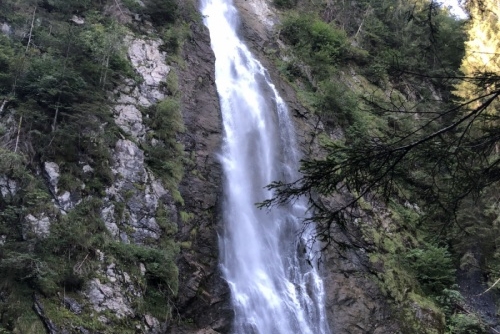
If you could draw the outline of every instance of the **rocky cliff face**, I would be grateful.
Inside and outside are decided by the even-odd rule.
[[[114,109],[116,123],[134,140],[118,140],[114,151],[115,173],[120,176],[108,190],[103,215],[107,227],[114,236],[125,242],[144,244],[147,240],[158,239],[162,232],[156,221],[155,215],[160,201],[167,209],[169,219],[178,229],[175,239],[180,246],[180,252],[176,262],[179,269],[179,292],[175,302],[175,313],[170,324],[162,325],[152,317],[148,317],[152,332],[163,331],[174,333],[210,333],[216,331],[227,331],[231,316],[228,304],[228,291],[218,269],[218,254],[217,231],[220,220],[218,216],[221,187],[221,169],[216,156],[222,136],[220,113],[214,75],[214,57],[210,47],[208,33],[201,22],[191,24],[191,37],[185,44],[182,53],[185,64],[174,69],[164,63],[167,56],[159,51],[160,41],[136,38],[129,40],[129,57],[133,66],[143,79],[139,86],[129,82],[114,93],[118,96]],[[181,201],[173,199],[172,195],[148,170],[144,160],[144,152],[136,144],[147,140],[148,129],[142,120],[140,109],[148,107],[166,97],[161,86],[170,71],[177,71],[181,96],[181,111],[186,130],[180,137],[187,161],[184,165],[184,175],[179,186]],[[106,302],[106,288],[101,286],[99,280],[93,280],[89,287],[88,296],[97,311],[109,310],[129,316],[133,315],[133,308],[128,308],[120,293],[110,292],[110,301]],[[116,222],[115,202],[126,203],[122,217],[127,217],[126,221]],[[107,290],[121,287],[115,280]],[[108,266],[106,273],[113,271]],[[120,304],[121,309],[112,308]]]
[[[119,139],[109,147],[100,147],[109,154],[109,166],[99,166],[90,158],[78,164],[83,179],[72,180],[77,186],[67,187],[68,178],[63,161],[43,161],[38,172],[52,198],[46,200],[50,210],[44,209],[23,216],[21,233],[25,242],[35,244],[41,240],[54,238],[53,229],[65,226],[67,220],[91,215],[86,210],[92,206],[91,224],[103,224],[104,230],[97,230],[104,239],[98,249],[93,248],[70,271],[77,281],[75,287],[52,298],[37,294],[34,301],[25,300],[28,306],[34,302],[36,313],[50,333],[116,333],[121,330],[145,333],[204,333],[227,332],[231,319],[228,290],[218,268],[219,201],[222,181],[221,169],[217,159],[222,133],[219,105],[214,76],[214,59],[208,34],[200,19],[190,21],[189,38],[185,41],[176,61],[171,60],[175,55],[162,50],[164,43],[150,23],[137,21],[128,10],[111,6],[108,14],[137,27],[134,33],[130,31],[123,37],[126,54],[135,78],[125,79],[108,94],[114,123],[119,129]],[[151,118],[158,117],[156,107],[164,100],[173,101],[167,112],[181,114],[178,134],[171,133],[172,143],[168,144],[157,138]],[[169,144],[176,149],[171,155],[183,170],[181,177],[159,175],[150,164],[154,149],[165,149]],[[0,201],[2,205],[18,194],[19,183],[8,168],[9,174],[0,175]],[[86,195],[85,189],[92,178],[104,169],[111,181],[101,192],[99,198]],[[14,128],[14,111],[3,102],[0,112],[1,126]],[[14,142],[16,132],[12,129],[2,139],[7,142]],[[9,303],[9,292],[2,289],[0,303]],[[94,137],[102,136],[110,124],[103,124]],[[13,30],[8,24],[2,24],[2,33],[9,35]],[[0,237],[0,246],[10,241],[3,233]],[[79,25],[85,25],[83,18]]]
[[[202,22],[192,26],[193,35],[183,51],[183,56],[187,63],[184,69],[179,72],[182,95],[183,115],[187,130],[182,139],[193,163],[185,170],[185,176],[180,185],[180,189],[185,201],[185,210],[191,214],[191,218],[186,221],[179,221],[180,241],[190,246],[181,250],[181,255],[178,262],[180,275],[179,280],[179,296],[177,304],[182,317],[182,322],[171,329],[173,333],[206,333],[227,332],[231,322],[228,289],[218,268],[218,231],[221,227],[220,210],[220,202],[222,179],[222,172],[217,157],[221,144],[222,134],[222,127],[218,96],[216,90],[214,68],[215,58],[211,49],[209,34]]]

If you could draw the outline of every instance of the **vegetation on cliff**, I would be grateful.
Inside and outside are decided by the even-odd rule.
[[[304,102],[328,126],[319,135],[326,157],[321,159],[308,158],[303,161],[301,170],[304,176],[292,184],[275,183],[269,186],[277,192],[277,197],[262,205],[282,203],[304,195],[308,196],[318,226],[318,238],[327,243],[337,243],[340,248],[356,245],[369,250],[374,265],[385,263],[377,274],[381,285],[404,319],[405,331],[423,333],[485,333],[491,319],[471,313],[456,283],[456,271],[463,273],[475,266],[491,277],[490,285],[498,278],[497,237],[485,231],[496,231],[498,218],[498,196],[492,194],[500,181],[498,151],[498,65],[495,59],[498,52],[498,8],[494,2],[467,2],[466,6],[471,16],[468,20],[457,19],[435,1],[367,1],[352,2],[335,1],[308,3],[301,1],[274,1],[278,8],[285,9],[278,37],[288,46],[277,61],[285,77],[296,87]],[[353,224],[362,228],[364,241],[353,238],[348,244],[331,231],[349,231]],[[413,312],[414,304],[429,312],[432,325],[422,329]],[[381,219],[380,203],[385,203],[392,227]],[[340,193],[336,201],[324,199]]]
[[[106,333],[135,332],[135,326],[161,326],[154,321],[171,320],[172,301],[178,290],[178,269],[174,263],[180,247],[174,240],[177,229],[165,200],[161,199],[155,211],[142,213],[152,216],[161,236],[134,242],[113,236],[106,224],[104,198],[111,203],[114,220],[128,220],[126,207],[132,205],[144,206],[137,194],[148,191],[150,185],[139,182],[117,194],[110,195],[109,188],[118,181],[113,169],[113,151],[117,141],[125,139],[144,150],[147,171],[161,179],[174,198],[172,202],[183,203],[178,188],[185,162],[184,148],[178,141],[178,134],[184,131],[180,105],[180,95],[175,69],[163,80],[163,99],[142,111],[148,133],[142,142],[116,125],[112,109],[117,89],[127,81],[139,85],[143,79],[134,68],[127,56],[127,41],[138,34],[162,41],[164,50],[170,54],[170,62],[183,64],[178,55],[189,32],[186,22],[199,18],[191,1],[158,0],[140,1],[69,1],[7,0],[0,3],[0,170],[0,332],[41,333],[49,326],[41,311],[33,310],[34,298],[57,328],[75,331],[81,329]],[[110,311],[99,322],[94,319],[92,306],[82,300],[82,294],[88,286],[105,287],[116,275],[124,286],[129,285],[126,297],[136,313],[127,317]],[[53,180],[47,164],[58,168]],[[83,310],[68,306],[74,301]],[[152,316],[159,320],[145,320],[144,316]],[[130,237],[133,231],[124,231]]]

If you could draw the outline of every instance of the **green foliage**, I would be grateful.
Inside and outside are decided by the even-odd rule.
[[[13,70],[14,56],[15,52],[12,44],[10,40],[4,35],[0,33],[0,70],[0,89],[0,97],[7,94],[7,93],[11,92],[14,77],[13,76]]]
[[[8,176],[8,177],[21,178],[26,175],[26,171],[25,166],[27,162],[26,157],[18,153],[13,152],[0,147],[0,174]]]
[[[61,255],[71,253],[84,255],[95,252],[95,250],[105,246],[105,242],[107,230],[101,218],[101,213],[102,201],[97,198],[90,198],[83,201],[66,215],[62,217],[58,222],[51,225],[51,232],[49,237],[43,241],[43,247],[49,250],[56,255]]]
[[[461,304],[464,302],[464,298],[460,292],[456,290],[452,289],[445,289],[435,298],[441,308],[448,319],[453,314],[456,309],[456,306]]]
[[[26,48],[23,41],[12,35],[10,39],[0,35],[1,63],[5,65],[0,72],[0,96],[9,94],[7,107],[15,107],[15,120],[21,125],[19,149],[31,155],[30,160],[36,152],[38,160],[64,162],[68,164],[67,171],[73,175],[74,179],[83,179],[80,169],[69,166],[72,162],[76,167],[79,163],[87,162],[95,167],[94,176],[85,192],[92,194],[100,194],[105,186],[109,185],[112,178],[109,169],[109,148],[116,140],[119,131],[113,122],[105,90],[113,87],[123,76],[132,76],[131,66],[125,58],[122,39],[126,32],[122,26],[98,13],[99,5],[91,1],[78,2],[70,1],[44,1],[35,13],[26,3],[26,11],[17,13],[30,22],[34,12],[35,23],[30,45]],[[70,24],[66,18],[60,18],[70,12],[82,15],[80,11],[90,11],[85,14],[86,24],[79,26]],[[14,5],[9,2],[7,8]],[[29,139],[31,143],[24,143]]]
[[[453,103],[452,86],[462,75],[459,69],[464,52],[464,22],[453,17],[435,1],[406,1],[364,0],[355,2],[328,1],[319,6],[317,2],[301,2],[301,14],[287,14],[279,37],[291,48],[281,49],[280,70],[300,92],[309,107],[320,116],[330,131],[332,126],[342,126],[341,139],[333,141],[323,134],[319,134],[326,149],[326,158],[305,160],[302,165],[303,178],[292,184],[285,185],[278,182],[270,186],[278,195],[272,203],[285,203],[302,195],[309,196],[311,206],[317,210],[315,217],[321,229],[332,231],[332,224],[343,228],[372,208],[363,201],[368,197],[391,206],[392,218],[399,223],[393,231],[368,232],[377,248],[371,258],[377,269],[383,263],[384,270],[377,273],[383,292],[395,302],[395,308],[400,309],[405,332],[418,333],[431,332],[421,320],[413,318],[415,307],[406,302],[417,303],[425,314],[429,309],[437,323],[428,325],[441,334],[444,330],[444,313],[449,324],[448,333],[485,333],[479,317],[455,313],[462,308],[463,298],[454,286],[456,258],[466,254],[463,269],[475,265],[474,270],[481,268],[496,280],[499,270],[498,233],[500,219],[497,193],[499,178],[497,101],[498,97],[498,73],[487,73],[483,76],[470,76],[467,80],[482,82],[470,87],[493,101],[491,106],[474,102],[464,107]],[[342,29],[349,40],[344,48],[330,41],[324,25]],[[415,203],[421,208],[411,213],[388,203],[394,198]],[[340,196],[346,201],[327,207],[318,206],[317,194],[330,198]],[[421,241],[435,240],[437,230],[450,249]],[[311,27],[318,16],[327,23]],[[329,46],[323,49],[314,44],[316,39]],[[493,36],[482,29],[474,34]],[[431,306],[435,300],[443,312]],[[330,234],[325,240],[336,239]]]
[[[277,8],[286,9],[290,9],[296,6],[297,4],[297,0],[274,0],[274,4]]]
[[[497,186],[492,186],[483,190],[481,198],[464,200],[457,214],[457,218],[459,226],[450,229],[451,240],[453,244],[453,250],[460,258],[460,269],[468,272],[480,269],[484,272],[489,272],[493,279],[497,278],[500,272],[499,251],[497,246],[499,241],[498,237],[500,232],[500,203],[497,196]]]
[[[119,242],[114,242],[109,244],[108,249],[121,263],[127,266],[133,264],[138,266],[140,262],[145,265],[146,271],[147,284],[158,292],[161,291],[164,300],[177,295],[178,287],[178,269],[175,263],[175,258],[179,251],[178,245],[174,243],[165,244],[161,249],[141,245],[127,244]]]
[[[182,222],[184,223],[188,223],[190,221],[194,218],[194,215],[191,213],[186,212],[181,210],[179,214]]]
[[[173,23],[178,16],[178,5],[176,0],[147,0],[145,3],[146,7],[144,10],[145,14],[150,16],[153,23],[157,25],[164,25],[169,23]]]
[[[49,11],[55,11],[60,12],[65,14],[74,13],[80,13],[91,8],[92,0],[43,0],[40,6],[45,9]]]
[[[5,270],[0,275],[2,282],[2,298],[0,301],[0,309],[2,312],[2,316],[0,319],[0,333],[31,334],[36,334],[45,332],[45,328],[43,324],[32,308],[32,290],[25,285],[14,280],[5,280]]]
[[[286,17],[283,21],[281,29],[281,37],[290,45],[299,56],[301,60],[308,64],[312,69],[313,74],[322,79],[333,73],[336,66],[347,56],[348,48],[347,38],[344,32],[324,22],[318,18],[310,15],[297,14],[293,14]]]
[[[82,328],[92,333],[111,334],[119,333],[128,334],[133,334],[137,332],[137,327],[141,328],[137,321],[132,320],[130,317],[118,317],[115,313],[108,311],[100,312],[101,316],[105,316],[107,320],[104,324],[91,309],[86,309],[80,314],[76,314],[72,312],[63,304],[59,298],[43,298],[39,297],[39,302],[44,306],[45,314],[58,328],[65,328],[78,329]],[[71,293],[70,296],[80,302],[80,296]]]
[[[358,99],[354,93],[346,86],[343,83],[335,81],[324,81],[319,83],[318,89],[316,93],[316,101],[314,105],[316,109],[322,117],[323,122],[327,124],[334,125],[340,124],[346,127],[356,124],[361,125],[365,124],[362,115],[359,110],[359,104]]]
[[[50,117],[53,113],[55,108],[58,107],[65,111],[71,112],[74,103],[84,99],[84,91],[86,83],[73,69],[61,67],[60,60],[49,55],[45,55],[32,60],[28,69],[18,90],[19,97],[27,100],[31,99],[36,100],[39,105],[46,110]]]
[[[162,205],[158,209],[157,220],[164,233],[159,240],[151,240],[149,246],[120,244],[110,236],[101,217],[103,190],[113,182],[110,149],[121,135],[113,119],[108,96],[124,78],[135,78],[135,73],[126,56],[123,41],[129,30],[104,11],[107,2],[88,0],[59,0],[27,1],[7,0],[0,2],[0,21],[9,23],[15,32],[29,32],[31,22],[34,17],[29,46],[27,36],[0,34],[0,104],[7,102],[1,116],[12,117],[11,129],[0,125],[0,176],[15,185],[15,191],[0,197],[0,235],[6,239],[0,248],[0,328],[15,333],[42,333],[45,329],[32,309],[32,293],[40,294],[48,315],[59,326],[69,329],[81,326],[93,332],[113,333],[118,329],[133,332],[130,318],[122,321],[109,316],[112,326],[107,328],[85,311],[78,316],[59,305],[62,294],[77,295],[103,265],[101,257],[103,253],[124,271],[129,272],[144,294],[143,305],[136,314],[150,313],[162,320],[170,318],[170,305],[178,290],[178,270],[174,262],[180,247],[172,240],[177,228]],[[148,126],[152,129],[146,151],[155,171],[164,177],[180,197],[176,187],[183,174],[183,148],[176,135],[184,130],[179,103],[179,83],[175,71],[171,71],[165,82],[165,93],[169,97],[152,108]],[[178,54],[189,34],[189,26],[184,24],[169,27],[180,15],[176,1],[152,1],[147,2],[145,12],[161,30],[158,35],[164,35],[170,52]],[[59,191],[70,191],[73,199],[82,199],[77,206],[63,215],[54,208],[53,197],[39,171],[45,161],[55,161],[60,167]],[[24,226],[27,214],[50,219],[50,234],[45,238],[36,237]],[[85,24],[74,24],[70,19],[74,15],[84,18]],[[19,126],[19,145],[13,153],[17,126]],[[116,204],[116,214],[123,215],[124,203]],[[139,269],[140,262],[146,267],[146,275],[142,277]],[[83,165],[92,166],[92,171],[82,172]],[[124,3],[131,8],[138,3],[131,0]]]
[[[172,237],[178,230],[177,225],[170,221],[169,217],[167,216],[169,215],[165,207],[162,203],[159,203],[159,205],[156,214],[156,220],[158,224],[162,229],[167,237]]]
[[[65,216],[51,224],[50,235],[36,244],[36,251],[44,258],[49,270],[38,277],[36,282],[38,287],[45,295],[50,296],[63,289],[69,291],[76,291],[82,288],[84,280],[95,268],[95,258],[96,250],[104,248],[109,240],[108,233],[100,216],[102,201],[95,198],[90,198],[82,202]]]
[[[140,12],[142,8],[140,2],[137,0],[122,0],[122,3],[132,12]]]
[[[162,38],[163,43],[160,47],[160,50],[165,52],[169,55],[168,59],[172,57],[177,58],[185,42],[189,37],[191,32],[188,24],[179,22],[177,24],[170,26],[164,30]]]
[[[185,128],[180,110],[180,104],[176,98],[166,98],[166,99],[149,108],[146,112],[148,119],[147,124],[152,130],[148,135],[152,143],[144,146],[146,154],[146,160],[151,169],[160,177],[164,180],[165,184],[171,189],[175,188],[182,178],[183,174],[183,159],[184,147],[177,139],[177,134],[184,132]]]
[[[472,314],[456,314],[451,316],[448,326],[447,333],[452,334],[486,334],[490,332],[481,321],[478,317]]]
[[[132,67],[126,59],[123,42],[124,37],[126,34],[126,29],[115,21],[108,23],[104,23],[97,21],[81,32],[79,38],[91,57],[90,62],[98,65],[99,79],[99,85],[104,88],[106,87],[113,88],[108,86],[108,81],[114,76],[122,74],[131,77],[135,74]]]
[[[179,80],[177,75],[175,71],[170,71],[166,79],[166,87],[167,94],[174,97],[178,97],[180,92],[179,91]],[[182,130],[183,130],[183,126],[179,125],[178,127]]]
[[[38,257],[33,254],[25,252],[19,252],[6,250],[2,253],[2,257],[0,261],[0,269],[15,277],[20,280],[28,280],[40,277],[42,275],[47,271],[46,264],[41,261],[39,257]]]
[[[424,248],[419,248],[411,250],[407,253],[406,257],[409,266],[415,273],[417,278],[423,286],[431,292],[439,295],[444,289],[449,287],[455,282],[455,271],[452,257],[447,248],[436,246],[428,243]]]

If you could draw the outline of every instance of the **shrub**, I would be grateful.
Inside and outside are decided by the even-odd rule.
[[[14,51],[12,47],[11,43],[8,38],[4,35],[0,33],[0,68],[2,69],[0,73],[0,96],[7,93],[11,90],[12,86],[13,77],[12,76],[12,65],[14,58]]]
[[[490,333],[485,327],[477,316],[472,314],[456,314],[451,317],[448,325],[448,329],[447,333],[452,334],[485,334]]]
[[[314,73],[320,78],[328,77],[332,69],[342,60],[348,57],[348,44],[347,37],[344,32],[324,22],[316,17],[308,15],[291,15],[284,20],[281,29],[281,35],[287,43],[291,45],[302,59],[311,67]]]
[[[150,247],[131,244],[126,244],[119,242],[114,242],[109,245],[109,250],[124,264],[133,264],[144,263],[146,270],[146,277],[149,285],[165,292],[165,296],[176,296],[178,289],[178,269],[174,261],[177,255],[179,250],[177,245],[173,243],[166,244],[164,248],[158,249]]]
[[[315,106],[321,115],[324,122],[329,123],[339,123],[344,126],[353,124],[357,122],[356,113],[358,106],[358,100],[354,93],[345,85],[343,83],[331,81],[320,82],[317,94],[317,99]]]
[[[274,5],[278,8],[284,9],[288,9],[292,8],[296,6],[297,2],[296,0],[274,0]]]
[[[164,25],[168,23],[173,23],[176,19],[178,15],[178,3],[174,0],[148,0],[146,3],[146,7],[144,11],[145,14],[150,16],[153,23],[157,25]]]
[[[419,248],[409,251],[406,257],[408,264],[414,271],[417,278],[424,288],[428,290],[432,293],[441,294],[444,289],[453,285],[455,278],[455,271],[451,255],[446,247],[441,247],[430,244],[428,244],[423,248]]]
[[[170,190],[174,189],[183,177],[183,156],[184,148],[182,144],[177,141],[177,134],[184,132],[185,128],[180,110],[180,105],[178,100],[174,98],[168,98],[153,106],[146,111],[148,118],[147,125],[153,130],[148,134],[151,139],[151,143],[143,147],[146,153],[146,160],[151,169],[161,178]],[[167,87],[167,90],[173,89],[174,91],[175,87]],[[153,145],[153,139],[157,141]]]

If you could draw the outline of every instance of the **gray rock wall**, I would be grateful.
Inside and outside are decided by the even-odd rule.
[[[179,82],[182,93],[182,108],[186,131],[182,138],[187,154],[191,160],[191,165],[186,166],[185,175],[179,188],[185,202],[183,210],[190,214],[188,220],[180,219],[179,234],[179,241],[187,246],[181,249],[181,254],[178,264],[180,273],[178,306],[184,322],[170,329],[172,333],[227,333],[231,319],[231,311],[228,303],[229,293],[218,266],[218,231],[220,227],[220,198],[222,190],[222,173],[217,154],[221,146],[222,126],[219,102],[215,84],[215,58],[211,49],[208,31],[202,23],[192,23],[192,38],[186,43],[183,53],[186,65],[179,73]]]

